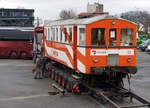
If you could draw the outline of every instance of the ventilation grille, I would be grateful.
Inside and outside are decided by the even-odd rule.
[[[119,65],[119,55],[117,54],[109,54],[107,60],[107,65],[110,66],[114,66]]]

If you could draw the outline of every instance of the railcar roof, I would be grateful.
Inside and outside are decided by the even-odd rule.
[[[49,26],[64,25],[85,25],[90,24],[97,21],[105,19],[118,19],[118,18],[113,16],[107,15],[97,15],[97,16],[85,18],[76,18],[74,19],[60,20],[51,21],[53,20],[47,20],[44,22],[44,26]]]

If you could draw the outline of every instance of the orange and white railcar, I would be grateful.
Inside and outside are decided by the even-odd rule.
[[[105,71],[111,72],[115,71],[116,72],[129,73],[133,74],[137,72],[136,65],[136,33],[137,29],[136,26],[137,25],[132,22],[122,19],[107,15],[98,15],[93,17],[83,18],[69,19],[67,20],[45,21],[44,28],[45,29],[44,36],[44,55],[53,60],[65,65],[70,68],[76,72],[86,74],[100,74],[104,72]]]

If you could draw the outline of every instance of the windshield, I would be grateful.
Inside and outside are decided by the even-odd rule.
[[[121,29],[121,46],[132,46],[133,44],[133,29],[125,28],[126,29]]]
[[[147,38],[143,38],[143,40],[147,40]]]
[[[91,37],[91,44],[94,45],[98,46],[103,45],[105,45],[105,29],[103,28],[92,28]]]
[[[150,39],[149,39],[144,42],[147,43],[150,41]]]

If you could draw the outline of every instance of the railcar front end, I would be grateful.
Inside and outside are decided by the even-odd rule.
[[[78,36],[78,38],[83,40],[79,40],[77,47],[78,52],[77,53],[77,62],[78,70],[87,74],[100,74],[104,72],[104,71],[115,72],[119,72],[135,74],[137,70],[136,67],[136,26],[135,24],[125,20],[119,19],[105,19],[100,21],[99,21],[86,25],[84,29],[85,32]]]

